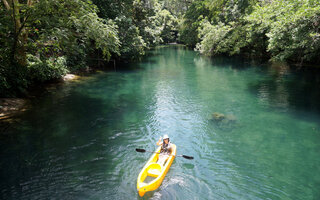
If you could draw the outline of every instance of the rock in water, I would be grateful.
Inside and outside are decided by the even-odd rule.
[[[237,120],[235,116],[231,114],[226,115],[221,113],[215,112],[214,112],[211,119],[218,128],[223,129],[232,129],[236,127],[236,122]]]
[[[63,76],[63,80],[65,81],[69,81],[74,80],[79,78],[79,76],[72,74],[65,74],[67,75]]]
[[[224,115],[224,114],[216,112],[215,111],[212,115],[213,120],[217,121],[221,121],[227,117]]]

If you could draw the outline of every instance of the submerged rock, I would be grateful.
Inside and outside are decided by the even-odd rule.
[[[222,129],[231,129],[235,128],[235,125],[237,120],[235,116],[231,114],[230,115],[226,115],[222,113],[214,112],[211,119],[217,127],[221,128]]]
[[[225,119],[226,117],[224,114],[216,112],[215,111],[212,115],[212,119],[216,121],[221,121]]]
[[[214,112],[212,115],[212,119],[215,121],[221,122],[222,121],[234,122],[236,121],[236,117],[233,115],[226,115],[222,113]]]

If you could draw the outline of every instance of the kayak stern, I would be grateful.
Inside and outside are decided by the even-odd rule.
[[[146,192],[145,193],[144,189],[142,189],[138,191],[140,197],[143,197]]]

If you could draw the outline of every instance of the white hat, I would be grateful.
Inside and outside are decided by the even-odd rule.
[[[163,141],[165,139],[169,139],[169,137],[166,133],[163,137]]]

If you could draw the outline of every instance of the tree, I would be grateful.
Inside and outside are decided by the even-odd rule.
[[[214,1],[200,0],[194,2],[190,7],[184,16],[184,20],[180,29],[180,40],[191,47],[197,41],[197,50],[204,54],[211,56],[219,54],[225,54],[229,55],[240,54],[248,55],[261,58],[267,57],[273,60],[279,60],[297,63],[310,62],[318,62],[320,57],[320,36],[319,32],[320,28],[320,5],[319,1],[302,0],[280,0],[268,1],[246,0],[220,0]],[[203,9],[208,11],[201,15],[198,11]]]
[[[17,0],[3,0],[3,4],[6,10],[7,17],[8,16],[10,16],[11,22],[12,23],[11,28],[7,28],[9,29],[8,35],[10,35],[12,39],[10,58],[12,62],[17,62],[18,64],[22,66],[26,66],[27,64],[26,49],[26,44],[28,37],[28,32],[27,23],[31,14],[31,12],[32,6],[34,2],[31,0],[27,0],[26,4],[22,4]]]
[[[191,5],[183,17],[183,19],[180,23],[179,30],[179,41],[189,46],[193,47],[200,41],[198,35],[198,29],[200,25],[201,21],[204,17],[211,18],[211,14],[206,6],[205,1],[199,0],[195,0]]]
[[[30,0],[26,1],[10,0],[1,1],[0,18],[0,42],[1,46],[0,53],[1,64],[0,69],[0,78],[2,81],[0,85],[1,94],[6,94],[5,90],[15,93],[18,89],[19,93],[31,83],[37,80],[43,81],[58,78],[71,68],[72,65],[77,65],[85,60],[89,52],[100,51],[106,61],[109,60],[112,54],[119,54],[119,41],[115,24],[109,20],[104,20],[98,17],[96,6],[89,1],[70,0],[66,1],[62,0]],[[78,59],[71,60],[78,55]]]
[[[320,1],[297,0],[291,1],[288,0],[284,1],[277,0],[270,3],[263,3],[255,7],[254,12],[246,17],[246,19],[252,28],[250,30],[255,33],[263,33],[267,41],[267,51],[271,53],[272,60],[279,60],[293,62],[302,64],[304,62],[318,62],[320,55],[320,36],[319,32],[320,28]]]

